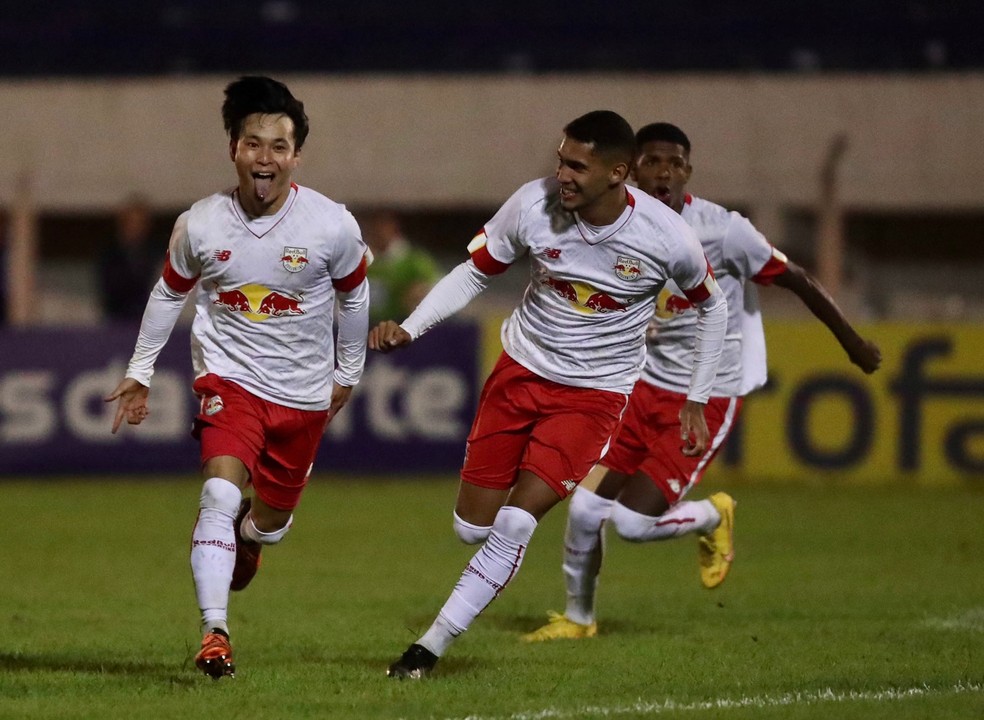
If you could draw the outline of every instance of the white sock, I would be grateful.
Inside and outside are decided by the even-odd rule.
[[[240,526],[240,535],[245,539],[257,543],[265,545],[273,545],[279,543],[291,528],[293,520],[292,514],[286,524],[281,528],[272,532],[266,533],[258,530],[252,518],[251,513],[247,513],[244,518]]]
[[[227,619],[229,594],[236,553],[235,538],[233,525],[242,496],[240,489],[234,484],[224,479],[216,477],[205,481],[202,490],[199,515],[193,531],[191,554],[190,559],[198,604],[201,610],[203,633],[213,628],[219,628],[228,633]]]
[[[566,584],[567,600],[565,614],[572,622],[588,625],[594,622],[595,612],[594,608],[597,583],[605,548],[603,527],[610,514],[614,502],[579,486],[571,497],[565,535],[563,569]]]
[[[611,514],[611,520],[620,537],[630,541],[641,542],[666,539],[692,533],[708,534],[720,524],[720,515],[709,500],[678,503],[661,516],[655,517],[635,512],[616,501]]]
[[[433,624],[417,642],[439,657],[457,636],[466,630],[474,619],[496,598],[518,571],[528,544],[537,525],[536,519],[526,511],[514,506],[503,506],[497,514],[489,537],[469,562],[450,596]]]

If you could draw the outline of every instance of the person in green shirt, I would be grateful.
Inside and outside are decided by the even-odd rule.
[[[384,210],[371,213],[362,222],[364,240],[372,251],[374,259],[367,272],[371,293],[370,316],[371,325],[386,319],[407,317],[442,274],[441,268],[428,252],[412,245],[403,233],[399,217],[393,211]]]

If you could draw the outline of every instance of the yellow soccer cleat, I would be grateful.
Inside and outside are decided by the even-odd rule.
[[[711,495],[708,499],[719,512],[721,519],[720,524],[709,535],[701,536],[698,545],[701,579],[704,586],[710,589],[718,586],[725,580],[734,558],[733,530],[736,501],[728,494],[721,492]]]
[[[538,642],[562,639],[579,639],[595,637],[597,633],[597,622],[586,625],[573,622],[564,615],[552,611],[548,611],[549,620],[547,624],[532,632],[521,636],[521,642]]]

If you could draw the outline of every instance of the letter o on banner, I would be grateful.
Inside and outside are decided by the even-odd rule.
[[[975,438],[984,438],[984,422],[978,421],[971,421],[952,426],[947,433],[945,440],[945,449],[947,458],[953,467],[972,473],[979,473],[984,472],[984,456],[974,456],[971,451]]]
[[[795,453],[805,463],[822,469],[843,469],[859,463],[867,456],[874,438],[874,404],[865,389],[854,381],[839,376],[816,376],[797,387],[790,400],[786,426],[789,443]],[[832,449],[818,448],[810,434],[809,414],[813,403],[826,396],[837,396],[847,401],[851,407],[852,424],[849,436],[843,447]]]

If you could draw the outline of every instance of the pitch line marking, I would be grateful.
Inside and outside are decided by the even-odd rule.
[[[472,715],[445,720],[565,720],[569,718],[581,718],[587,715],[603,717],[613,717],[621,715],[657,715],[666,712],[778,707],[827,703],[839,703],[865,701],[895,701],[915,698],[958,695],[984,692],[984,684],[961,682],[949,687],[933,687],[924,685],[907,688],[888,688],[883,690],[861,691],[835,691],[829,688],[817,691],[806,691],[769,695],[690,702],[680,702],[670,699],[659,702],[639,701],[630,705],[614,706],[591,706],[569,709],[547,709],[494,716]]]
[[[984,631],[984,607],[975,607],[958,614],[942,617],[930,617],[922,622],[922,626],[936,630],[954,630],[962,632],[979,632]]]

